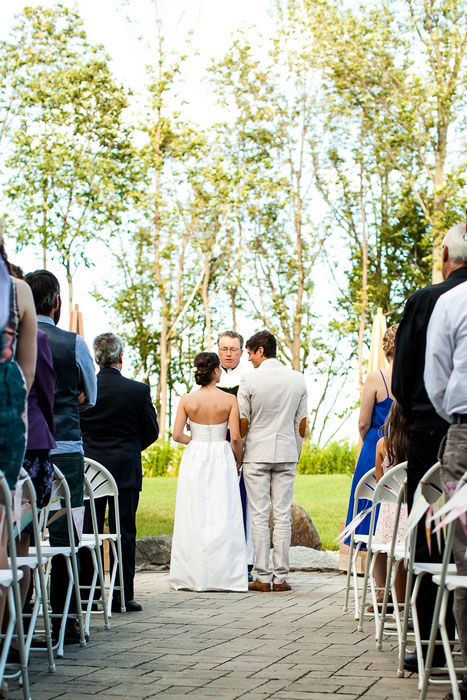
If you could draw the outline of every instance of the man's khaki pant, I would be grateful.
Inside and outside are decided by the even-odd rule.
[[[440,448],[441,477],[443,488],[448,499],[452,496],[459,480],[467,470],[467,424],[452,424],[449,429],[444,447]],[[454,616],[456,621],[461,649],[465,666],[467,666],[467,588],[457,588],[454,593]],[[465,513],[457,520],[453,544],[453,552],[458,574],[467,577],[467,558],[465,558],[467,546],[467,517]],[[467,674],[463,677],[467,680]]]
[[[248,462],[243,465],[244,479],[250,507],[252,522],[252,537],[255,550],[255,569],[258,580],[264,583],[268,582],[281,583],[286,579],[289,571],[289,551],[291,536],[290,512],[293,495],[293,489],[296,472],[296,463],[264,463]],[[270,540],[269,519],[270,505],[272,506],[273,528],[273,571],[269,564],[270,556]]]

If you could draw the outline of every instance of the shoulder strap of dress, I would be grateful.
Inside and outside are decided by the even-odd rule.
[[[387,393],[387,398],[389,398],[389,392],[387,384],[383,374],[382,370],[379,370],[385,386]]]

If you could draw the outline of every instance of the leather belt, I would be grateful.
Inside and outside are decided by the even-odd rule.
[[[467,414],[453,414],[453,422],[457,424],[463,424],[467,423]]]

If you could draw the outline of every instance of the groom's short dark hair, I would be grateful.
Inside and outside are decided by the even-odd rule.
[[[269,358],[276,357],[277,345],[275,336],[266,329],[255,334],[248,339],[246,343],[246,348],[256,353],[259,347],[263,347],[264,355]]]

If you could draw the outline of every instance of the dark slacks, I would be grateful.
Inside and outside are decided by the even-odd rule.
[[[57,454],[51,455],[51,460],[65,476],[70,491],[72,508],[82,506],[83,502],[84,468],[84,462],[83,455],[79,453],[70,453],[68,454]],[[53,557],[50,582],[50,601],[53,613],[59,613],[63,611],[68,580],[65,557],[60,555]],[[65,514],[51,524],[49,528],[51,546],[65,546],[70,545]],[[70,605],[70,611],[77,611],[73,593]],[[75,544],[78,544],[78,538],[75,530]],[[78,561],[79,568],[79,556]]]
[[[134,599],[135,555],[136,547],[136,515],[140,492],[136,489],[119,489],[119,510],[121,537],[123,578],[126,602]],[[103,533],[106,509],[108,504],[108,518],[109,532],[116,533],[113,498],[102,497],[95,500],[96,514],[99,533]],[[80,579],[81,585],[90,585],[93,573],[92,561],[89,552],[82,550],[80,554],[81,571]],[[92,525],[91,516],[88,503],[86,506],[83,532],[92,532]],[[96,598],[100,597],[100,589],[96,589]],[[119,575],[117,571],[116,585],[119,585]]]
[[[441,442],[447,431],[447,425],[436,425],[416,419],[410,437],[408,459],[408,475],[407,480],[408,502],[409,510],[412,506],[415,491],[419,481],[438,459],[438,453]],[[433,614],[438,587],[433,583],[430,575],[425,575],[422,580],[417,601],[417,612],[420,624],[421,639],[429,639]],[[425,531],[425,519],[423,518],[417,530],[415,561],[436,563],[441,562],[442,554],[438,547],[436,534],[432,536],[431,541],[432,546],[430,554]],[[448,607],[446,622],[448,633],[453,637],[454,631],[454,620],[451,603]],[[438,652],[436,664],[441,663],[444,655]]]

